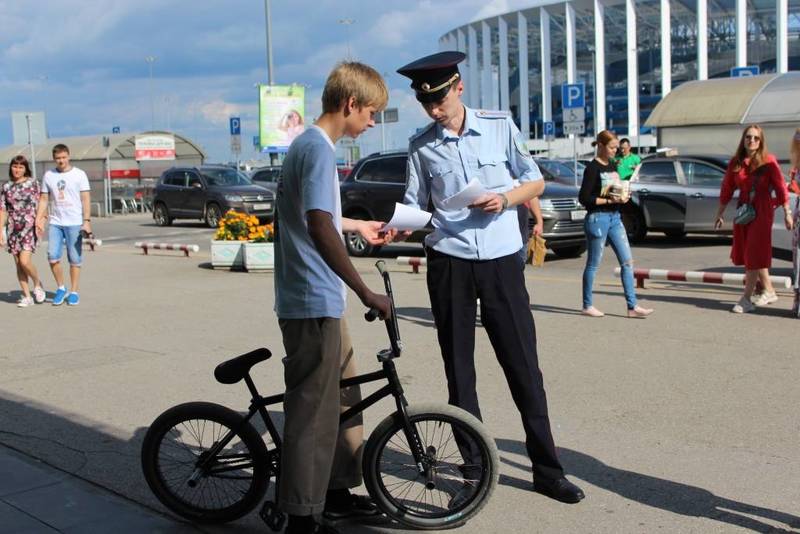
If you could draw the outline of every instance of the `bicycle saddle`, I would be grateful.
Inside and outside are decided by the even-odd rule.
[[[252,367],[258,363],[266,360],[270,358],[272,354],[267,348],[260,348],[221,363],[215,368],[214,375],[217,381],[224,384],[235,384],[244,378],[249,372]]]

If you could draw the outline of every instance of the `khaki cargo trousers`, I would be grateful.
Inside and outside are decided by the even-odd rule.
[[[279,323],[287,356],[284,360],[286,389],[284,405],[285,419],[279,491],[279,507],[287,513],[294,515],[311,515],[323,512],[326,490],[331,489],[358,487],[362,481],[361,458],[363,450],[363,426],[360,414],[339,427],[339,414],[361,400],[360,388],[356,386],[340,390],[339,379],[355,376],[356,370],[351,340],[344,320],[324,317],[308,319],[280,319]]]

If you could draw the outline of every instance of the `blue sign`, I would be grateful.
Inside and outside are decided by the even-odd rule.
[[[730,70],[730,77],[747,77],[756,76],[760,74],[760,66],[755,66],[735,67]]]
[[[230,135],[241,135],[241,122],[239,117],[230,117]]]
[[[555,136],[555,123],[551,121],[548,121],[543,123],[543,132],[545,136]]]
[[[562,108],[566,109],[579,108],[585,107],[585,83],[578,83],[576,84],[562,84]]]
[[[120,128],[119,126],[115,126],[113,127],[112,128],[112,134],[116,134],[120,133]]]

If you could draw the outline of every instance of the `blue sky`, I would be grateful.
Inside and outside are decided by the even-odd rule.
[[[0,15],[4,28],[0,35],[0,147],[12,143],[10,111],[46,111],[49,134],[54,137],[108,133],[116,125],[124,132],[151,129],[150,92],[146,56],[153,55],[153,88],[156,129],[171,128],[203,145],[211,162],[229,159],[228,116],[239,115],[243,122],[243,156],[251,155],[252,136],[257,134],[256,83],[267,83],[264,2],[260,0],[0,0]],[[387,76],[391,106],[400,108],[401,122],[387,126],[387,141],[396,148],[405,147],[408,136],[428,121],[408,87],[409,80],[394,73],[397,68],[420,56],[438,51],[438,38],[450,29],[474,19],[515,9],[531,2],[510,0],[407,0],[400,2],[333,0],[271,0],[274,83],[298,83],[307,85],[306,113],[309,118],[319,114],[319,98],[327,74],[337,61],[347,58],[348,47],[353,58],[368,63]],[[380,127],[361,136],[362,155],[380,149]],[[339,24],[339,19],[354,19],[351,25]]]

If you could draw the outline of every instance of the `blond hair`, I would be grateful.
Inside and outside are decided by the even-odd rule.
[[[385,108],[388,102],[388,90],[382,77],[375,69],[358,62],[346,61],[338,64],[328,76],[322,95],[322,113],[336,113],[352,96],[355,100],[355,104],[360,108],[367,106],[374,106],[378,112]]]
[[[790,159],[792,168],[800,169],[800,128],[797,128],[793,136],[792,140],[790,144]]]

